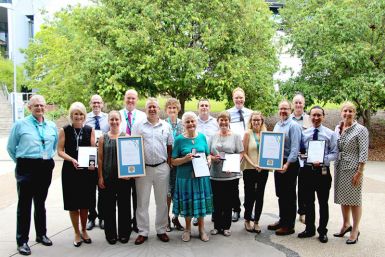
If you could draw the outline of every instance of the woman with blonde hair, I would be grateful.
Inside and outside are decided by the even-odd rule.
[[[64,209],[69,211],[72,224],[75,234],[73,245],[78,248],[83,242],[89,244],[92,242],[90,237],[88,236],[86,228],[88,212],[91,203],[91,199],[94,188],[94,179],[95,165],[88,167],[79,167],[78,158],[78,151],[81,146],[95,146],[95,134],[93,128],[84,124],[87,115],[85,106],[79,102],[74,102],[70,107],[69,112],[70,124],[59,130],[58,154],[64,161],[62,169],[62,185],[63,191]],[[79,229],[79,221],[80,219],[81,231]]]
[[[350,102],[346,102],[342,105],[341,112],[341,116],[342,120],[335,130],[338,136],[337,146],[338,145],[339,156],[335,163],[335,175],[334,180],[335,196],[334,200],[336,204],[340,204],[343,218],[343,224],[339,233],[334,234],[335,237],[342,237],[349,231],[351,236],[347,239],[346,244],[355,244],[358,240],[360,234],[359,229],[359,225],[362,213],[362,184],[364,167],[368,157],[369,135],[368,131],[365,127],[361,125],[355,120],[356,114],[356,107]],[[351,226],[350,215],[353,219],[353,226]]]
[[[259,158],[259,147],[261,132],[266,131],[267,130],[262,113],[258,111],[255,111],[251,113],[248,123],[248,128],[243,138],[244,152],[241,168],[243,173],[245,200],[244,204],[245,210],[244,218],[245,222],[244,224],[246,231],[260,233],[261,229],[259,225],[259,221],[263,206],[264,193],[266,184],[268,177],[268,171],[260,169],[258,160]],[[252,212],[254,206],[254,219],[252,219]],[[254,220],[254,224],[250,223]]]

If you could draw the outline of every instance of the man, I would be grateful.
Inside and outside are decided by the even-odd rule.
[[[31,251],[28,245],[31,216],[31,206],[33,200],[34,206],[34,217],[36,236],[36,242],[41,243],[46,246],[51,246],[52,242],[46,235],[47,231],[46,226],[46,217],[45,202],[52,177],[52,172],[55,165],[53,158],[55,154],[58,141],[58,133],[55,123],[45,119],[44,115],[46,108],[46,103],[44,97],[40,95],[33,95],[27,105],[32,114],[21,120],[16,121],[12,128],[8,141],[7,150],[11,158],[16,162],[15,175],[17,182],[18,203],[17,208],[17,229],[16,236],[18,252],[23,255],[30,255]]]
[[[90,102],[90,106],[93,110],[87,114],[86,120],[85,124],[90,126],[95,129],[95,136],[97,142],[102,133],[106,133],[109,131],[108,118],[108,114],[102,112],[104,105],[103,101],[100,95],[92,95]],[[92,200],[91,205],[89,209],[88,221],[87,226],[87,230],[92,230],[95,225],[95,220],[98,216],[99,220],[99,227],[103,230],[104,226],[102,211],[103,206],[102,205],[102,195],[99,190],[98,185],[98,174],[96,169],[95,176],[95,183],[98,190],[98,206],[97,204],[98,213],[96,210],[96,191],[92,196]]]
[[[218,132],[219,128],[218,124],[215,118],[210,115],[210,104],[208,99],[200,99],[198,103],[198,116],[197,131],[205,135],[206,136],[207,144],[209,145],[210,140],[212,136]]]
[[[304,110],[305,104],[305,99],[303,95],[299,93],[293,97],[292,103],[294,107],[294,109],[290,117],[292,119],[298,123],[301,126],[302,130],[306,129],[311,126],[311,124],[309,116]],[[303,168],[301,167],[299,168],[298,181],[298,208],[299,220],[301,223],[305,223],[305,199],[304,201],[305,196],[304,189],[303,172]],[[300,151],[303,152],[304,148],[302,144],[301,143]]]
[[[125,108],[119,111],[122,117],[122,121],[120,127],[121,132],[126,132],[127,135],[132,135],[132,130],[134,125],[140,123],[147,118],[145,113],[141,111],[136,109],[138,98],[138,92],[134,89],[128,89],[125,94],[124,100]],[[136,219],[137,197],[136,195],[135,182],[132,189],[132,202],[133,209],[132,230],[138,232]]]
[[[296,186],[299,166],[298,155],[301,138],[301,129],[299,125],[291,119],[289,117],[291,109],[290,102],[283,100],[279,105],[279,117],[280,119],[274,127],[274,132],[279,132],[284,133],[285,138],[284,147],[284,153],[283,168],[280,170],[276,170],[274,174],[276,194],[278,198],[279,210],[279,221],[268,226],[268,230],[275,230],[276,235],[289,235],[295,233],[294,229],[296,212]]]
[[[243,140],[244,133],[247,127],[247,123],[252,112],[253,111],[245,107],[244,108],[245,98],[245,93],[243,89],[238,87],[233,90],[232,94],[232,98],[235,106],[227,110],[230,114],[231,118],[230,128],[236,133],[239,133]],[[237,222],[240,217],[241,207],[241,203],[239,197],[239,183],[237,187],[236,199],[234,199],[232,221]]]
[[[302,132],[302,142],[307,153],[309,142],[313,140],[320,140],[325,142],[324,156],[322,161],[312,161],[308,159],[304,167],[303,173],[304,187],[306,223],[306,230],[298,234],[298,238],[305,238],[315,236],[315,208],[314,204],[316,192],[319,204],[319,226],[317,230],[319,234],[318,240],[323,243],[328,242],[327,231],[327,225],[329,217],[328,201],[332,178],[330,172],[330,162],[336,160],[337,156],[337,137],[335,133],[322,125],[325,116],[324,111],[321,106],[314,106],[310,111],[310,118],[313,126]],[[312,155],[311,158],[315,158]]]
[[[158,238],[163,242],[168,242],[169,238],[166,233],[166,229],[168,222],[168,217],[167,196],[169,180],[171,159],[171,155],[173,139],[171,126],[165,121],[159,118],[160,109],[158,102],[155,98],[149,98],[146,102],[146,109],[147,119],[134,125],[133,131],[133,135],[140,135],[143,137],[146,172],[146,176],[137,178],[136,177],[137,200],[137,208],[136,212],[137,224],[139,230],[139,234],[135,242],[138,246],[148,239],[149,229],[149,203],[152,187],[154,187],[154,191],[156,206],[156,211],[155,226]]]

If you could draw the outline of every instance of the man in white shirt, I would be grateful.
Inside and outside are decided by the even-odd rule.
[[[119,111],[121,115],[122,120],[120,126],[120,131],[125,132],[129,135],[131,135],[132,129],[134,125],[140,123],[146,119],[146,114],[141,111],[136,109],[138,98],[138,92],[134,89],[128,89],[125,94],[124,100],[125,108]],[[138,232],[135,213],[136,213],[137,201],[136,190],[134,184],[132,191],[132,202],[133,209],[132,230]]]
[[[209,145],[210,140],[213,135],[218,132],[219,128],[218,124],[215,118],[210,115],[210,104],[208,99],[200,99],[198,103],[198,111],[199,115],[198,116],[197,131],[205,135],[206,136],[207,144]]]
[[[146,176],[136,178],[137,200],[137,208],[136,212],[137,224],[139,230],[139,234],[135,242],[138,246],[148,239],[149,229],[149,204],[152,186],[154,189],[154,193],[156,205],[156,211],[155,226],[158,238],[163,242],[168,242],[169,238],[166,233],[166,229],[168,222],[168,216],[167,197],[170,171],[171,155],[173,139],[171,126],[165,121],[159,118],[160,110],[158,102],[155,98],[149,98],[146,102],[146,109],[147,119],[134,125],[132,135],[140,135],[143,137],[146,172]]]
[[[108,118],[108,114],[102,112],[104,105],[103,101],[101,96],[96,94],[91,97],[90,104],[92,111],[87,114],[86,120],[85,124],[90,126],[95,129],[95,135],[96,141],[103,133],[107,133],[109,131]],[[102,230],[104,228],[104,224],[103,220],[104,220],[102,212],[103,207],[102,204],[103,200],[102,199],[102,195],[99,190],[98,191],[98,203],[96,206],[96,191],[92,196],[91,205],[89,209],[88,221],[87,226],[87,230],[92,230],[95,225],[95,220],[98,216],[99,220],[99,226]],[[97,189],[98,181],[98,171],[94,172],[95,176],[95,182]],[[98,212],[95,210],[97,205]]]
[[[233,90],[232,95],[233,101],[235,106],[227,110],[230,114],[231,120],[230,126],[233,132],[240,134],[243,140],[244,134],[248,124],[247,123],[253,110],[247,109],[249,108],[244,107],[245,99],[245,93],[243,89],[238,87]],[[240,217],[241,207],[241,203],[239,197],[239,186],[238,184],[237,196],[234,200],[233,207],[233,212],[232,221],[237,222]]]

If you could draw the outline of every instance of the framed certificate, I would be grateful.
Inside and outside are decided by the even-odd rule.
[[[283,165],[284,153],[284,137],[285,137],[284,133],[278,132],[272,132],[262,131],[260,137],[259,160],[259,166],[263,169],[274,170],[278,169],[282,169]]]
[[[143,147],[143,138],[140,136],[133,136],[129,137],[118,137],[117,140],[118,178],[135,177],[140,177],[146,175],[145,170],[144,156]]]
[[[305,162],[309,163],[313,163],[316,162],[323,163],[324,161],[325,146],[326,146],[325,140],[312,140],[308,142],[307,161]]]

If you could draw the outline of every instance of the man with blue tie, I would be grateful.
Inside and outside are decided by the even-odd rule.
[[[87,114],[86,120],[85,124],[90,126],[95,129],[95,136],[96,142],[103,133],[107,133],[109,130],[108,119],[108,115],[102,111],[104,104],[101,96],[96,94],[91,97],[90,104],[92,111]],[[96,206],[96,190],[92,197],[92,202],[89,209],[88,221],[87,226],[87,230],[92,230],[95,225],[95,221],[98,216],[99,220],[99,227],[103,230],[104,226],[102,210],[102,195],[97,186],[98,190],[98,203]],[[95,176],[95,181],[96,187],[98,183],[98,179],[97,172],[94,172]],[[98,212],[95,210],[97,205]]]
[[[306,216],[305,222],[306,226],[306,230],[298,234],[298,238],[305,238],[315,236],[315,194],[316,192],[319,204],[319,225],[317,230],[319,234],[318,238],[320,242],[325,243],[328,241],[327,232],[327,225],[329,217],[328,201],[332,178],[330,172],[330,162],[335,160],[337,157],[337,137],[335,133],[322,125],[325,116],[324,111],[321,106],[313,106],[310,111],[310,117],[312,124],[312,126],[302,132],[302,142],[308,154],[309,142],[312,141],[324,141],[325,145],[323,161],[312,161],[309,156],[303,156],[309,158],[305,160],[304,175],[305,214]]]

